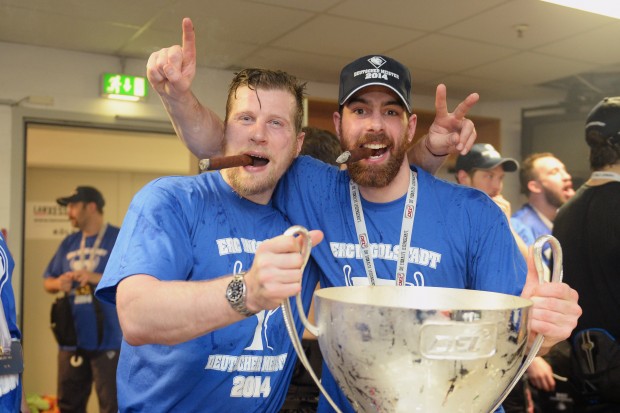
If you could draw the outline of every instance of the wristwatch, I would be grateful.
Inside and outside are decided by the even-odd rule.
[[[249,310],[246,306],[246,287],[244,279],[245,272],[234,275],[226,290],[226,297],[229,303],[234,310],[243,315],[247,317],[257,314]]]

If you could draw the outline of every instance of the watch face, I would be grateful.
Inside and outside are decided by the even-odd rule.
[[[226,293],[227,299],[231,302],[237,302],[241,300],[243,295],[243,289],[244,285],[242,280],[232,280],[228,286]]]

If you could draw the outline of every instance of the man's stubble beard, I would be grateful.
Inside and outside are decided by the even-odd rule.
[[[246,198],[274,189],[282,175],[278,175],[279,172],[274,168],[268,170],[267,176],[259,178],[252,174],[244,172],[242,166],[223,170],[222,173],[227,179],[233,190],[242,197]],[[288,159],[286,161],[286,167],[282,173],[286,171],[293,161],[296,156],[296,145],[292,145],[288,154]]]

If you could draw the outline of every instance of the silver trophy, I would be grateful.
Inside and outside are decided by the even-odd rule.
[[[525,360],[529,332],[528,323],[532,301],[515,296],[490,292],[448,288],[385,286],[350,286],[318,289],[314,296],[316,325],[312,325],[305,316],[300,296],[296,297],[298,310],[304,326],[318,338],[322,355],[330,371],[357,412],[377,412],[488,413],[498,408],[530,364],[541,346],[543,337],[537,336]],[[340,411],[320,383],[306,358],[292,318],[290,300],[286,300],[282,305],[288,331],[298,356],[334,409]],[[535,242],[535,259],[540,281],[544,282],[541,256],[542,246],[549,240],[554,254],[554,270],[552,281],[562,281],[561,252],[558,240],[546,235]],[[284,234],[305,237],[302,255],[309,256],[311,245],[307,230],[295,225]]]

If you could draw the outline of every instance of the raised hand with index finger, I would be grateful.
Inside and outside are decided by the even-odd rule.
[[[166,48],[160,50],[151,54],[147,63],[147,77],[152,87],[163,97],[177,100],[181,98],[189,92],[196,70],[196,57],[195,34],[192,23],[190,18],[184,18],[182,24],[182,46],[176,45]]]

